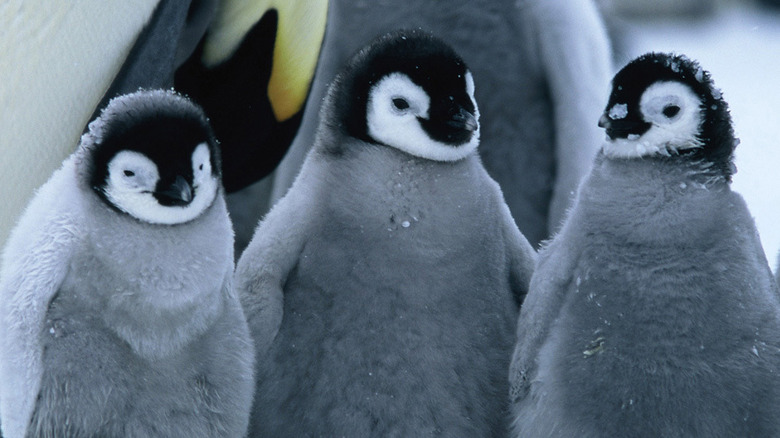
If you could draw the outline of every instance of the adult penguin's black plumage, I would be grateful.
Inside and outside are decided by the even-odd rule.
[[[228,193],[237,192],[261,179],[273,171],[286,152],[300,124],[306,98],[315,69],[324,32],[328,1],[291,0],[246,2],[232,0],[220,2],[211,26],[193,54],[177,69],[174,84],[178,91],[185,93],[202,106],[208,115],[222,146],[225,167],[224,184]]]

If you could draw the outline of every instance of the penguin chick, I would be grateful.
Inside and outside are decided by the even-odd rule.
[[[472,75],[450,46],[422,31],[399,31],[380,38],[356,54],[332,84],[322,108],[318,137],[294,185],[264,219],[237,265],[236,283],[258,351],[257,387],[250,427],[250,436],[493,436],[506,430],[506,380],[518,307],[530,280],[535,253],[513,222],[498,186],[487,174],[476,153],[479,128]]]
[[[241,436],[246,430],[253,386],[253,347],[240,304],[232,286],[232,230],[223,198],[217,144],[202,110],[172,91],[142,91],[113,99],[82,137],[80,146],[39,190],[12,233],[3,255],[0,289],[0,414],[5,438],[33,436]]]
[[[613,78],[612,93],[600,122],[608,137],[559,235],[542,250],[518,324],[518,338],[510,373],[514,436],[643,437],[688,437],[779,436],[780,424],[776,414],[780,406],[780,301],[752,218],[741,196],[730,190],[735,140],[727,105],[708,74],[695,62],[683,56],[649,53],[630,62]]]

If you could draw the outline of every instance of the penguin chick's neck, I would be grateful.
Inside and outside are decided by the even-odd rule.
[[[652,241],[656,239],[670,240],[690,238],[689,229],[701,230],[707,228],[696,225],[710,222],[713,209],[722,193],[731,191],[729,181],[721,175],[716,175],[707,165],[677,156],[653,156],[640,159],[610,158],[601,153],[597,157],[590,175],[581,186],[577,208],[583,209],[583,213],[593,218],[593,222],[599,229],[607,230],[616,235],[622,235],[629,241]]]
[[[629,139],[607,140],[602,149],[599,160],[630,161],[645,161],[661,163],[662,166],[669,169],[669,175],[675,178],[681,177],[680,172],[694,183],[706,185],[721,183],[730,183],[732,175],[736,172],[732,154],[713,156],[712,150],[723,151],[727,149],[726,147],[714,147],[710,144],[705,144],[698,138],[692,139],[682,147],[675,147],[668,145],[659,147],[647,144],[641,137],[633,140]],[[729,142],[728,150],[732,150],[740,142],[732,136],[718,141]],[[634,148],[636,150],[630,154],[615,153],[618,149]],[[708,138],[709,143],[714,141]]]

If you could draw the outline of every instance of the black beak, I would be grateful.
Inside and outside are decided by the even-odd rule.
[[[183,206],[189,204],[193,198],[193,191],[191,186],[184,177],[178,175],[172,184],[165,188],[155,192],[155,196],[162,205],[171,206]]]
[[[605,129],[608,136],[613,140],[619,138],[628,138],[630,134],[640,135],[644,134],[651,126],[651,124],[643,121],[634,121],[626,118],[620,119],[611,119],[605,111],[601,116],[598,122],[598,126]]]
[[[472,113],[468,111],[463,108],[459,108],[458,112],[451,116],[451,119],[446,124],[452,127],[470,132],[473,132],[477,130],[479,125],[475,117]]]
[[[598,122],[598,126],[601,128],[607,128],[610,124],[610,120],[607,114],[605,113],[603,114],[602,114]]]

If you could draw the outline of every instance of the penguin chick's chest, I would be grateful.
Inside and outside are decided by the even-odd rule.
[[[94,313],[75,316],[85,304],[79,296],[64,290],[51,305],[42,334],[45,369],[42,378],[38,405],[30,427],[44,435],[61,433],[67,425],[90,436],[122,436],[145,435],[149,430],[170,436],[218,436],[224,433],[224,427],[236,427],[232,423],[236,406],[230,397],[225,397],[223,393],[236,394],[243,392],[241,386],[250,384],[247,378],[249,365],[240,360],[225,360],[224,355],[212,351],[221,347],[228,351],[240,351],[247,346],[242,336],[207,333],[173,354],[150,360],[140,356]],[[222,323],[238,316],[234,313],[223,319]]]
[[[181,348],[208,328],[222,311],[225,280],[231,271],[231,229],[223,201],[219,200],[200,217],[188,223],[175,226],[157,226],[144,224],[132,218],[118,215],[93,199],[91,207],[94,220],[88,224],[90,230],[70,260],[69,273],[64,280],[60,290],[71,294],[82,303],[81,310],[73,316],[94,315],[142,356],[166,354]]]
[[[577,233],[587,236],[572,275],[567,302],[563,310],[569,322],[578,328],[570,332],[583,334],[577,352],[581,357],[594,357],[609,349],[614,360],[639,361],[650,367],[685,367],[681,362],[713,359],[710,354],[698,355],[701,350],[718,350],[722,344],[716,330],[712,330],[713,317],[719,319],[718,325],[736,322],[720,317],[720,311],[738,305],[744,288],[732,275],[746,255],[735,243],[748,244],[747,230],[740,226],[739,209],[732,193],[723,187],[704,187],[682,169],[668,169],[670,163],[606,160],[597,166],[581,192],[581,202],[573,216],[582,227]]]
[[[480,282],[484,293],[496,288],[495,284],[505,269],[500,210],[490,181],[477,161],[472,158],[453,163],[438,163],[409,157],[361,168],[382,169],[371,174],[352,169],[333,169],[358,176],[355,180],[338,188],[328,188],[317,231],[312,231],[301,255],[297,271],[299,277],[312,275],[311,281],[321,290],[335,290],[342,285],[346,288],[341,294],[352,288],[366,300],[383,288],[414,295],[409,299],[456,299],[463,284],[473,285],[475,281]],[[320,274],[327,275],[327,279],[317,278]]]
[[[581,189],[579,202],[561,238],[582,239],[562,310],[540,355],[539,370],[545,370],[539,380],[550,386],[561,382],[578,382],[561,388],[568,416],[583,419],[583,424],[598,415],[616,420],[605,421],[603,427],[624,428],[639,416],[651,414],[691,422],[690,428],[704,427],[694,419],[716,417],[743,418],[740,406],[748,406],[753,395],[739,377],[747,369],[768,378],[776,352],[766,346],[776,344],[777,315],[773,315],[777,299],[767,294],[761,279],[762,269],[755,248],[755,236],[748,211],[739,197],[724,186],[704,186],[672,169],[660,175],[651,161],[634,163],[617,161],[598,164]],[[581,400],[612,400],[611,413],[577,402]],[[731,388],[728,398],[706,396],[715,388]],[[652,186],[629,187],[629,181],[652,182]]]
[[[342,344],[358,348],[379,341],[399,344],[388,349],[387,354],[406,350],[418,344],[432,349],[430,339],[467,345],[480,343],[493,344],[507,342],[516,310],[508,284],[509,275],[497,190],[474,156],[451,164],[396,157],[376,163],[358,163],[356,168],[340,168],[354,164],[354,160],[336,163],[332,174],[353,176],[349,184],[339,181],[338,187],[328,184],[323,192],[319,223],[309,234],[296,266],[285,284],[285,315],[282,332],[291,336],[313,337],[326,342],[339,337]]]
[[[485,421],[504,407],[505,381],[517,312],[509,284],[509,274],[497,188],[474,157],[448,164],[397,160],[371,166],[374,172],[362,172],[365,162],[346,173],[353,178],[346,184],[342,168],[330,169],[342,178],[337,185],[325,184],[318,210],[306,213],[319,215],[318,224],[308,231],[304,247],[284,286],[284,318],[269,355],[278,366],[263,374],[260,393],[289,401],[289,414],[309,418],[306,426],[338,431],[343,412],[350,412],[350,432],[374,424],[376,434],[410,433],[415,428],[431,427],[440,421],[450,430],[471,430],[471,423]]]

